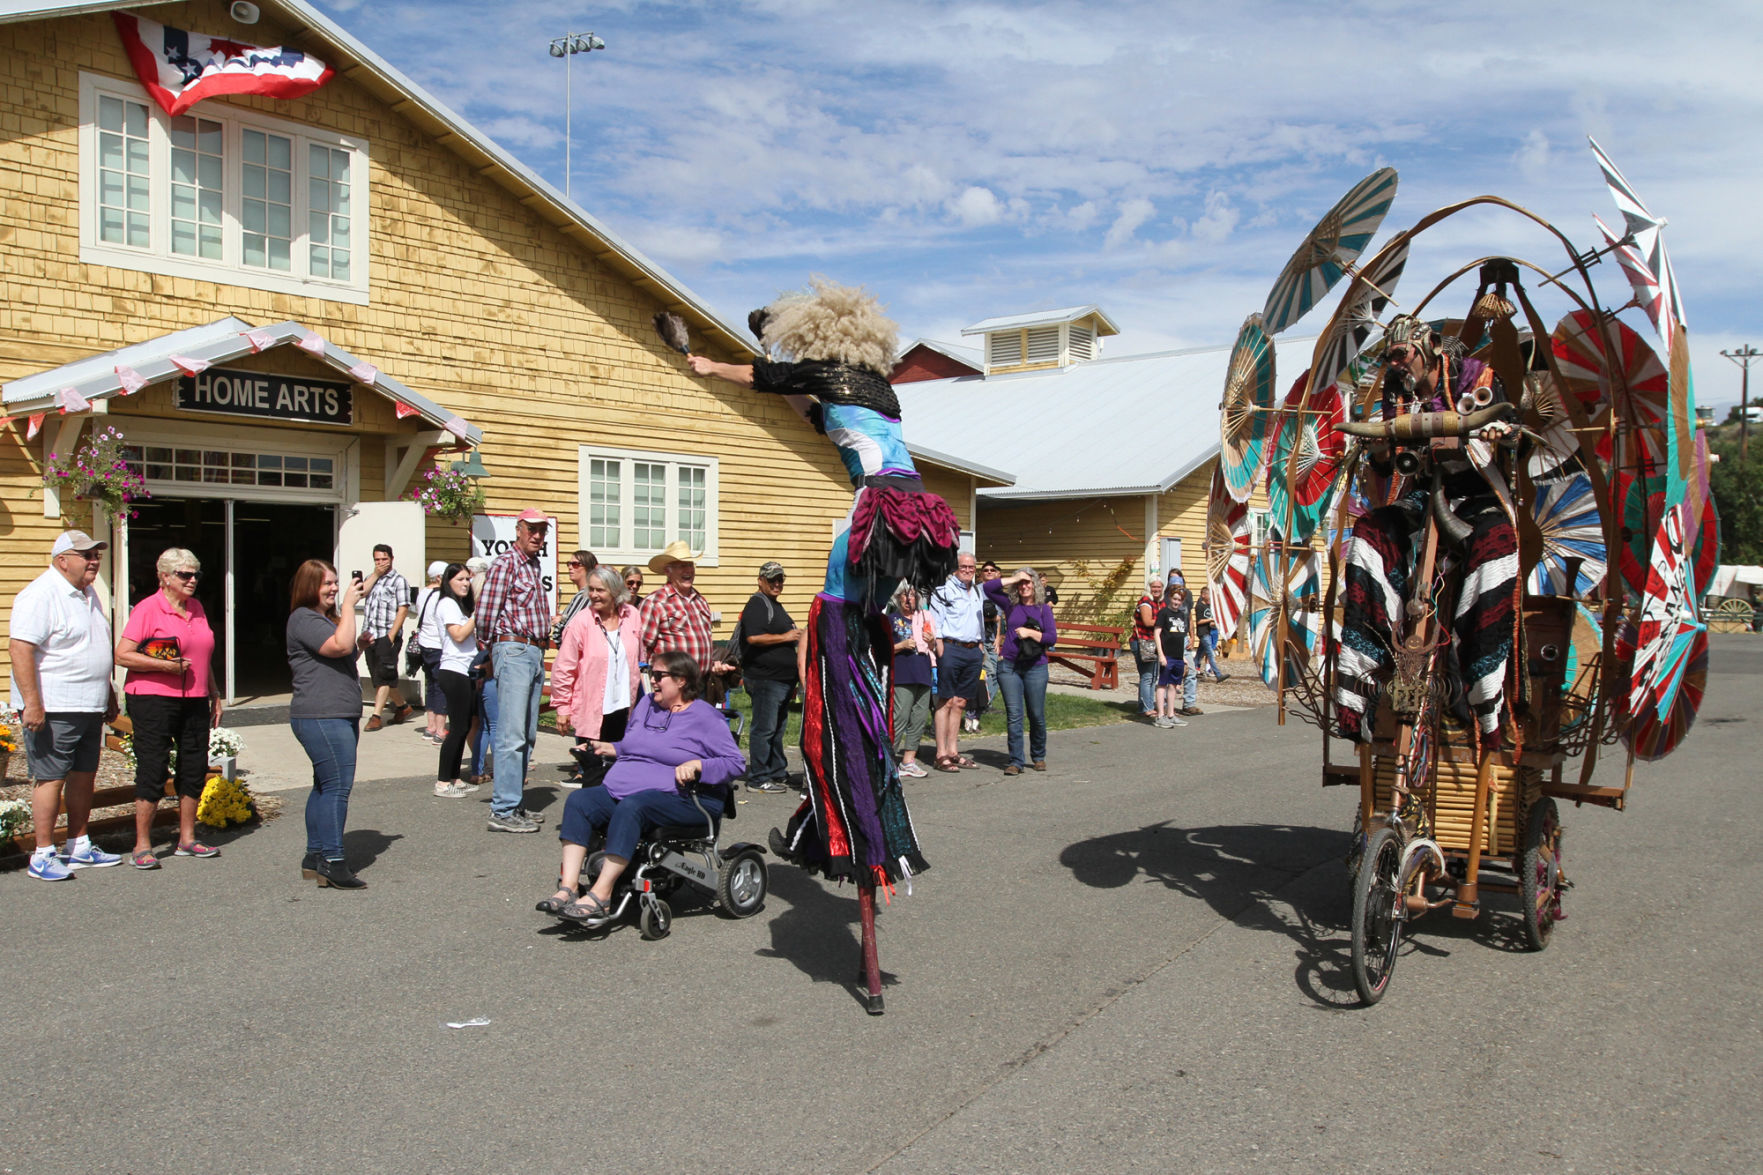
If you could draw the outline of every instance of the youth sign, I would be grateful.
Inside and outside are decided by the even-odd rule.
[[[516,531],[516,515],[494,514],[479,514],[472,517],[472,555],[493,559],[512,549]],[[558,604],[558,578],[556,574],[555,546],[558,530],[557,519],[550,518],[546,538],[538,553],[541,581],[547,596],[549,610],[555,615]]]
[[[219,368],[211,368],[193,376],[180,377],[176,386],[176,405],[180,410],[225,415],[343,425],[353,424],[353,387],[350,383]]]

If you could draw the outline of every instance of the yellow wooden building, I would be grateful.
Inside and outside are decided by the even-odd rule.
[[[1101,340],[1116,333],[1113,323],[1094,305],[983,320],[962,333],[984,339],[984,370],[975,374],[898,383],[908,441],[914,446],[947,444],[969,459],[1014,476],[1014,483],[978,489],[978,554],[1008,571],[1026,565],[1055,574],[1062,617],[1095,623],[1124,624],[1151,574],[1180,568],[1192,588],[1204,582],[1207,498],[1219,451],[1218,406],[1229,361],[1230,346],[1101,358]],[[1265,541],[1268,522],[1264,491],[1250,502],[1256,546]]]
[[[539,506],[559,520],[546,571],[564,580],[562,555],[584,546],[608,564],[642,563],[675,538],[701,550],[699,589],[733,622],[763,560],[780,559],[792,573],[784,603],[803,617],[850,490],[834,451],[778,399],[691,377],[649,324],[661,308],[685,316],[697,351],[735,361],[755,354],[753,342],[664,271],[312,7],[297,0],[264,0],[255,6],[193,0],[161,4],[37,3],[0,14],[0,245],[0,375],[8,424],[0,432],[0,610],[44,567],[56,532],[77,525],[111,541],[101,586],[119,616],[155,585],[151,562],[168,545],[194,549],[206,570],[201,596],[221,637],[228,695],[253,696],[286,688],[282,637],[289,573],[305,557],[365,558],[366,544],[396,535],[397,565],[415,585],[427,560],[472,554],[469,528],[399,506],[427,469],[477,457],[490,515]],[[213,97],[172,118],[151,99],[127,57],[111,8],[175,29],[305,52],[336,70],[330,82],[303,98]],[[113,427],[153,496],[116,520],[44,486],[46,461]],[[1009,480],[955,458],[925,469],[971,531],[976,488]]]

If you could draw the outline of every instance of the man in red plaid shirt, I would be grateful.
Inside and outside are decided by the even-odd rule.
[[[550,520],[542,511],[529,508],[518,514],[515,539],[510,549],[493,559],[474,610],[478,643],[489,650],[499,695],[499,713],[492,750],[493,786],[489,830],[517,833],[537,832],[540,821],[522,807],[527,767],[536,744],[544,671],[544,655],[553,618],[538,556],[549,534]]]
[[[649,562],[650,571],[666,576],[665,585],[644,598],[640,608],[641,626],[639,645],[644,662],[651,661],[660,652],[677,651],[690,655],[707,673],[712,667],[713,656],[712,619],[709,603],[695,589],[695,555],[683,541],[674,541]]]

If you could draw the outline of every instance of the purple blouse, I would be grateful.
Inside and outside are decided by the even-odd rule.
[[[632,708],[624,738],[617,743],[617,755],[605,779],[606,792],[616,800],[647,790],[681,791],[673,773],[677,766],[694,758],[703,761],[700,782],[707,785],[724,784],[739,776],[747,767],[722,713],[703,700],[693,701],[685,711],[675,712],[657,707],[651,694],[643,694]]]
[[[1056,642],[1057,631],[1051,606],[1046,604],[1023,605],[1001,586],[1001,580],[986,580],[981,582],[985,593],[999,609],[1003,617],[1003,641],[1000,660],[1016,663],[1017,647],[1016,628],[1025,626],[1038,627],[1043,631],[1042,641],[1046,649],[1051,649]],[[1030,665],[1044,665],[1047,659],[1044,653]]]

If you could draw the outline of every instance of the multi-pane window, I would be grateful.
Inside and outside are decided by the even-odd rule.
[[[98,150],[98,230],[101,241],[144,249],[151,246],[151,175],[148,133],[150,124],[147,105],[106,94],[99,99],[97,146]]]
[[[589,545],[596,550],[622,549],[623,545],[620,525],[622,497],[622,461],[592,457],[589,462],[588,487],[583,497],[588,513],[587,525]]]
[[[218,122],[186,115],[170,119],[171,164],[170,187],[171,247],[172,253],[217,261],[223,258],[224,165],[222,125]]]
[[[683,542],[714,564],[717,545],[717,512],[718,460],[711,458],[633,450],[583,447],[580,452],[579,489],[583,532],[588,544],[604,562],[645,559],[677,540]]]
[[[131,96],[128,84],[94,75],[82,75],[82,259],[88,262],[356,302],[366,302],[366,145],[359,141],[216,103],[203,103],[195,113],[168,118],[155,106]]]
[[[132,471],[150,482],[269,487],[322,490],[336,489],[336,462],[334,457],[236,451],[228,449],[148,445],[125,446],[124,459]]]

